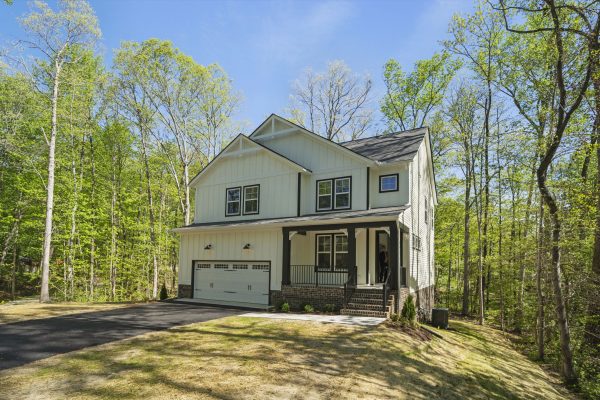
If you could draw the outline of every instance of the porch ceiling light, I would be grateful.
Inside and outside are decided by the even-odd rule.
[[[205,246],[204,249],[205,250],[211,250],[212,248],[212,244],[209,244]]]
[[[242,247],[244,248],[242,249],[247,250],[251,248],[251,247],[250,243],[248,243]]]

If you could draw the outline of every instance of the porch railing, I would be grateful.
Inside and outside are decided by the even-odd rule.
[[[349,270],[348,273],[346,282],[344,284],[344,297],[343,302],[344,308],[346,308],[350,300],[356,289],[357,285],[357,267],[355,266]]]
[[[390,275],[392,275],[388,272],[385,277],[383,284],[383,300],[382,311],[385,312],[387,306],[390,287],[389,280],[390,282]]]
[[[343,286],[347,282],[350,269],[343,267],[329,268],[331,267],[321,267],[313,265],[290,265],[290,281],[292,286]]]

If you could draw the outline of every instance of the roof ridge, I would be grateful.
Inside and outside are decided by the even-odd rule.
[[[383,137],[387,137],[399,135],[409,132],[415,131],[423,129],[428,129],[428,127],[426,126],[420,126],[422,127],[414,128],[402,131],[398,131],[390,133],[385,133],[377,135],[359,138],[357,139],[340,142],[337,144],[343,145],[348,143],[352,143],[364,140],[370,139],[374,139]]]

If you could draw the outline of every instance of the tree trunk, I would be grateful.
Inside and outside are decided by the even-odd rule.
[[[537,319],[537,338],[536,338],[538,349],[538,360],[543,361],[545,357],[545,299],[543,287],[543,280],[544,268],[543,264],[544,244],[544,231],[543,226],[544,210],[544,206],[542,202],[540,202],[539,213],[537,249],[537,258],[536,262],[537,266],[536,270],[536,285],[538,306]]]
[[[591,287],[585,327],[585,340],[592,350],[600,348],[600,295],[597,293],[600,288],[600,139],[600,67],[596,58],[594,72],[595,70],[593,85],[594,89],[595,107],[595,112],[594,131],[597,161],[596,200],[596,214],[595,233],[592,264],[591,271]]]
[[[110,281],[111,289],[110,293],[111,301],[116,301],[116,214],[116,204],[117,196],[116,179],[114,170],[116,161],[114,154],[112,158],[113,160],[112,187],[111,210],[111,236],[110,259]]]
[[[469,290],[469,274],[470,252],[469,242],[470,240],[470,234],[469,230],[470,224],[470,185],[471,176],[470,155],[467,154],[466,170],[468,171],[466,175],[465,186],[465,191],[464,210],[465,214],[464,219],[464,245],[463,250],[464,254],[463,259],[463,288],[462,311],[462,315],[467,316],[469,313],[469,300],[470,295]]]
[[[190,224],[190,197],[189,174],[189,165],[186,163],[184,163],[184,177],[183,175],[184,181],[185,200],[184,221],[186,226]]]
[[[563,293],[562,282],[561,253],[560,249],[561,223],[559,215],[559,211],[553,195],[546,185],[546,179],[547,167],[551,158],[543,157],[548,161],[541,164],[537,171],[538,185],[540,192],[544,202],[548,208],[552,225],[552,246],[551,251],[552,269],[552,273],[557,321],[560,335],[560,345],[562,360],[562,370],[563,376],[568,383],[573,383],[577,381],[573,363],[573,358],[567,312]]]
[[[42,260],[42,268],[41,285],[40,302],[50,302],[49,285],[49,270],[51,247],[53,222],[54,189],[55,181],[55,156],[57,129],[57,118],[58,98],[61,66],[55,63],[55,73],[53,83],[53,92],[51,101],[52,105],[51,132],[49,143],[48,164],[47,198],[46,201],[46,213]]]
[[[147,198],[149,211],[150,233],[150,237],[152,249],[153,269],[152,294],[152,299],[156,300],[158,296],[158,284],[159,270],[156,250],[157,252],[158,244],[156,239],[155,224],[155,220],[151,182],[150,170],[147,151],[146,135],[143,127],[139,125],[142,147],[142,153],[145,171],[146,184]]]

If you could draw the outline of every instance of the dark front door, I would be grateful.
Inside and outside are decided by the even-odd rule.
[[[390,264],[389,249],[390,239],[389,235],[386,231],[378,230],[376,233],[376,249],[375,253],[376,261],[375,263],[376,267],[376,275],[375,279],[376,283],[382,283],[385,278],[384,271],[386,271],[389,275],[390,268]]]

